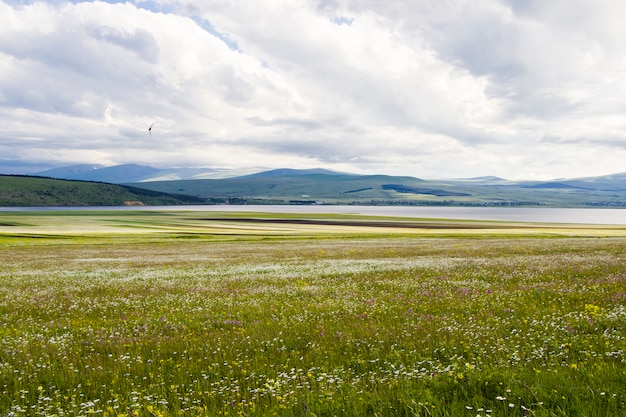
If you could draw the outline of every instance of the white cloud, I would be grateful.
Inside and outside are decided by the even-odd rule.
[[[425,177],[495,175],[512,178],[599,175],[622,170],[626,144],[623,97],[626,89],[626,55],[621,45],[626,34],[626,8],[617,0],[593,3],[589,0],[554,1],[480,0],[419,1],[395,0],[275,0],[270,2],[211,0],[163,0],[128,3],[84,2],[0,2],[0,151],[4,159],[52,163],[132,163],[223,167],[262,166],[324,167],[361,172],[391,173]],[[146,132],[154,121],[153,136]]]

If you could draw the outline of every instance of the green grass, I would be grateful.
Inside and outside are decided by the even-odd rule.
[[[383,221],[346,216],[313,216],[326,222],[322,225],[237,222],[224,213],[219,220],[205,221],[209,213],[92,212],[86,213],[0,213],[0,415],[39,415],[172,416],[176,415],[315,416],[600,416],[625,414],[626,356],[626,241],[624,228],[566,227],[473,222],[423,221],[439,229],[349,225],[349,221]]]

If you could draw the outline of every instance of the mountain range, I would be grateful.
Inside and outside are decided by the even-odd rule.
[[[108,182],[116,184],[156,181],[203,179],[215,179],[247,175],[257,173],[264,170],[261,168],[255,168],[235,170],[231,170],[204,168],[172,168],[160,169],[149,166],[134,164],[127,164],[111,166],[106,166],[95,164],[79,164],[77,165],[65,166],[44,171],[36,172],[30,175],[62,179]]]
[[[542,181],[514,181],[492,176],[470,178],[429,180],[406,176],[368,175],[335,172],[323,169],[295,169],[287,168],[268,170],[256,168],[235,171],[199,168],[178,168],[160,169],[142,165],[129,164],[108,167],[97,165],[75,165],[39,172],[33,175],[63,179],[94,181],[129,185],[154,191],[198,197],[209,203],[334,204],[396,204],[429,205],[512,206],[579,207],[626,207],[626,172],[603,176]]]

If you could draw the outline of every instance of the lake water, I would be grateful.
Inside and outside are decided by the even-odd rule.
[[[191,206],[133,206],[111,207],[43,207],[32,208],[14,207],[0,207],[0,212],[15,211],[85,210],[111,210],[188,211],[242,212],[277,213],[355,214],[383,216],[448,219],[483,220],[491,220],[525,222],[621,225],[626,225],[626,209],[549,208],[455,207],[441,207],[421,206],[417,207],[397,206],[342,206],[320,205],[304,206],[282,205],[193,205]]]

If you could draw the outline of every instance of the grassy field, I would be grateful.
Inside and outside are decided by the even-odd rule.
[[[0,416],[178,416],[593,416],[626,415],[626,227],[553,225],[312,215],[228,214],[193,212],[30,212],[0,213]]]

